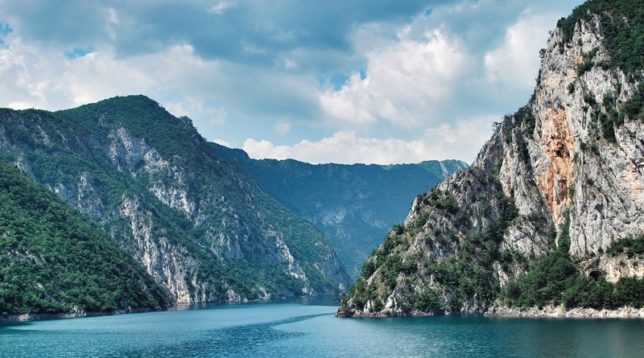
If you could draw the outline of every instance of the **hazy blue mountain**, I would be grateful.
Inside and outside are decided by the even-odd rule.
[[[242,150],[229,148],[216,144],[211,144],[217,154],[237,164],[267,192],[291,210],[312,222],[325,233],[343,265],[354,278],[359,274],[362,263],[381,241],[391,226],[402,221],[409,209],[413,198],[419,193],[428,190],[445,177],[456,171],[468,167],[464,162],[455,160],[435,161],[428,161],[417,164],[375,165],[310,164],[294,160],[253,160]]]

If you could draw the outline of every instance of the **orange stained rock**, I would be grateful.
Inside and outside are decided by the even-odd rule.
[[[538,144],[543,148],[547,158],[546,170],[541,173],[537,176],[537,184],[544,196],[546,203],[553,214],[556,222],[559,222],[562,209],[569,204],[568,190],[571,185],[573,180],[572,163],[574,155],[575,145],[575,138],[571,127],[566,117],[566,110],[562,107],[552,107],[548,108],[547,117],[541,122],[541,138]]]

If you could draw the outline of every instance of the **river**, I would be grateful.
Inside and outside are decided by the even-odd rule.
[[[335,307],[327,300],[307,301],[289,301],[251,304],[184,307],[169,311],[86,318],[30,322],[0,326],[0,357],[352,357],[640,357],[644,356],[644,320],[506,319],[476,316],[375,319],[342,319],[334,317]]]

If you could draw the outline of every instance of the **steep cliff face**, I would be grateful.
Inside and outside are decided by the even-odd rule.
[[[455,174],[442,182],[433,190],[417,197],[403,226],[395,227],[363,268],[363,276],[359,278],[340,310],[340,315],[398,315],[487,310],[493,304],[539,305],[564,303],[568,305],[611,306],[627,285],[641,291],[644,263],[641,250],[617,252],[612,248],[626,241],[638,248],[644,238],[644,120],[642,116],[642,10],[637,1],[592,1],[576,9],[569,18],[561,20],[541,54],[542,63],[535,91],[527,106],[502,120],[470,169]],[[605,290],[600,299],[581,302],[571,297],[575,290],[595,297],[596,291]],[[529,290],[538,285],[553,295],[535,294]],[[558,282],[548,282],[559,274]],[[577,271],[590,278],[577,277]]]
[[[3,157],[17,164],[24,173],[51,190],[69,204],[101,224],[117,243],[144,265],[150,274],[169,289],[179,303],[234,301],[292,295],[335,293],[347,283],[348,278],[324,236],[309,223],[297,217],[265,193],[233,164],[220,161],[210,146],[194,129],[189,119],[173,117],[155,102],[142,96],[116,98],[61,112],[1,110],[0,143]]]
[[[359,277],[361,264],[377,246],[392,225],[399,222],[405,217],[412,199],[416,194],[434,186],[438,181],[451,174],[468,166],[459,160],[429,161],[416,164],[376,165],[309,164],[293,160],[257,160],[249,158],[246,153],[238,149],[232,149],[212,143],[213,147],[220,156],[237,164],[270,195],[277,199],[289,209],[310,221],[328,237],[342,264],[353,278]]]

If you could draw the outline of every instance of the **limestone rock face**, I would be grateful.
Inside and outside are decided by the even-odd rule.
[[[211,147],[196,131],[189,119],[173,117],[155,102],[143,96],[116,97],[75,109],[57,112],[0,110],[0,155],[18,166],[29,177],[54,192],[67,203],[100,224],[121,247],[145,267],[149,274],[170,291],[178,303],[227,302],[300,295],[335,294],[347,287],[348,277],[324,235],[303,219],[299,218],[264,192],[235,165],[221,160]]]
[[[402,227],[395,227],[385,241],[367,262],[364,271],[340,309],[342,316],[418,314],[415,310],[421,305],[426,313],[439,308],[445,311],[481,312],[490,308],[500,287],[525,274],[529,264],[556,248],[568,244],[559,241],[565,236],[570,238],[568,254],[578,265],[580,272],[614,282],[625,277],[642,278],[644,261],[640,254],[611,256],[607,251],[617,241],[641,238],[644,233],[644,122],[641,116],[624,113],[623,108],[631,100],[642,101],[641,68],[637,76],[611,64],[599,17],[591,14],[578,21],[570,34],[560,26],[551,35],[546,49],[542,50],[542,63],[534,94],[527,105],[495,125],[495,131],[470,168],[448,177],[432,190],[417,197]],[[462,282],[458,306],[450,304],[455,298],[449,288],[455,280]]]
[[[581,62],[590,60],[590,53],[596,51],[592,61],[599,64],[610,59],[603,45],[600,22],[596,18],[590,22],[580,22],[576,28],[572,40],[575,45],[560,53],[556,44],[563,40],[556,34],[549,40],[549,48],[555,48],[545,54],[541,75],[542,79],[537,87],[535,100],[531,107],[537,120],[533,137],[534,145],[529,146],[536,182],[557,227],[562,224],[562,212],[570,209],[571,254],[579,258],[598,254],[616,240],[641,235],[643,231],[642,211],[644,207],[644,178],[643,174],[644,130],[641,120],[633,118],[614,128],[615,142],[597,137],[598,129],[594,113],[606,113],[612,105],[605,100],[612,96],[624,102],[633,96],[639,83],[630,83],[623,72],[618,69],[606,69],[598,65],[579,75],[576,69]]]

